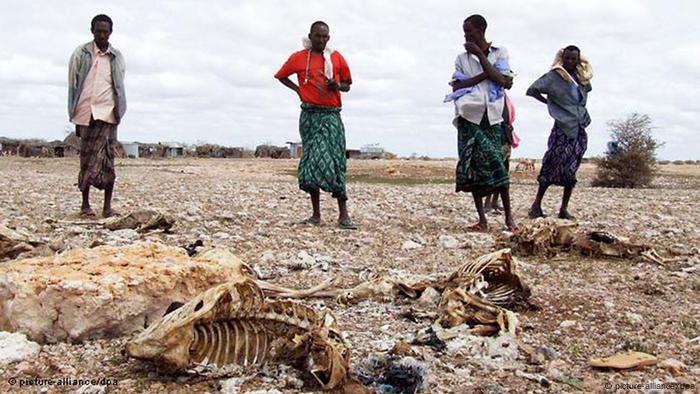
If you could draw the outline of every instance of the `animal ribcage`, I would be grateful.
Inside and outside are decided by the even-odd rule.
[[[195,326],[193,342],[190,347],[190,354],[192,361],[205,364],[215,364],[220,367],[227,364],[232,364],[245,366],[264,363],[268,357],[272,342],[275,338],[260,322],[240,320],[223,320]]]

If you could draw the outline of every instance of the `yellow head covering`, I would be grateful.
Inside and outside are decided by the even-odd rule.
[[[582,55],[580,55],[580,62],[576,68],[576,75],[579,81],[583,85],[588,85],[593,77],[593,71],[590,62]],[[551,69],[556,71],[562,78],[572,83],[576,83],[569,74],[563,67],[563,55],[564,49],[562,48],[556,53]]]

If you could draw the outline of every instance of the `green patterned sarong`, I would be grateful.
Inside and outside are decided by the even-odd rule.
[[[471,192],[479,194],[487,194],[493,192],[495,188],[509,185],[509,175],[504,163],[501,147],[501,124],[491,126],[485,116],[480,125],[473,124],[461,117],[458,120],[458,141],[459,159],[456,170],[456,191]]]
[[[324,107],[305,103],[301,105],[302,111],[300,116],[299,127],[303,147],[303,151],[298,170],[298,180],[300,189],[309,192],[320,189],[332,193],[333,198],[347,199],[345,187],[346,183],[346,149],[344,127],[340,115],[341,107]]]

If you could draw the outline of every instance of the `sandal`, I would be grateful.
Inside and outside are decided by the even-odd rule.
[[[537,211],[530,209],[528,212],[528,216],[530,219],[534,219],[542,217],[543,218],[547,217],[546,216],[541,210]]]
[[[338,223],[338,227],[342,229],[353,230],[357,230],[358,228],[356,224],[349,218],[344,218],[346,219],[339,220]]]
[[[82,208],[79,214],[79,217],[84,218],[95,218],[96,216],[96,214],[92,209],[88,209],[84,210]]]
[[[315,226],[319,226],[321,223],[321,219],[312,216],[298,223],[300,224],[311,225]]]
[[[102,216],[103,214],[103,218],[118,217],[122,216],[121,213],[118,212],[113,210],[109,210],[108,212],[104,212],[103,210]]]
[[[477,232],[484,233],[488,232],[488,225],[486,224],[481,223],[477,223],[468,227],[467,226],[467,231],[470,232]]]

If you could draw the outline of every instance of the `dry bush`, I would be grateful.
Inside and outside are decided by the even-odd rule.
[[[658,170],[655,155],[656,151],[662,144],[651,135],[652,125],[651,119],[648,115],[635,113],[625,119],[612,121],[608,123],[612,140],[618,143],[617,149],[613,152],[606,152],[605,156],[596,160],[597,168],[596,174],[592,183],[593,187],[610,187],[633,188],[648,186],[652,181]]]

